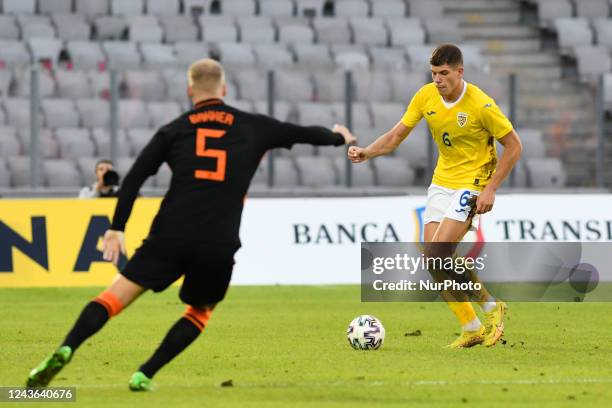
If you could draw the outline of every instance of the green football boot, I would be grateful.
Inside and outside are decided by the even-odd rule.
[[[58,348],[55,352],[44,360],[30,372],[26,385],[28,387],[46,387],[57,373],[71,360],[72,354],[72,349],[68,346],[63,346]]]
[[[152,380],[140,371],[136,371],[131,377],[129,381],[129,389],[132,391],[154,391],[155,389]]]

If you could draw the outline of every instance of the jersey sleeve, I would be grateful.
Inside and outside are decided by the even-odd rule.
[[[142,185],[150,175],[156,174],[159,168],[166,158],[167,146],[166,138],[162,132],[158,131],[138,156],[134,163],[125,177],[119,191],[119,196],[110,230],[114,230],[123,231],[131,213],[134,202]]]
[[[406,111],[401,119],[401,123],[408,127],[412,128],[416,127],[416,126],[423,116],[423,88],[421,88],[413,97]]]
[[[481,118],[483,127],[496,139],[500,139],[507,135],[513,128],[511,123],[503,113],[496,103],[491,99],[489,102],[485,104],[481,111]]]
[[[265,137],[265,149],[282,147],[290,149],[295,144],[301,143],[315,145],[330,145],[339,146],[344,144],[344,139],[341,134],[333,132],[328,128],[320,126],[302,126],[296,125],[260,115],[259,118],[259,123],[262,128],[262,133]]]

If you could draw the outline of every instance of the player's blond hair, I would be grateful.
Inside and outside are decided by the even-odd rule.
[[[225,73],[220,63],[212,59],[205,58],[195,61],[190,66],[188,72],[188,85],[196,92],[209,94],[213,94],[218,92],[225,82]]]

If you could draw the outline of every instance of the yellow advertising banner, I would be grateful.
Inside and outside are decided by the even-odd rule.
[[[88,200],[68,199],[51,199],[33,200],[0,200],[0,287],[73,286],[108,285],[117,274],[117,268],[110,263],[102,260],[101,239],[105,231],[109,228],[117,199],[92,199]],[[126,229],[126,241],[128,257],[140,246],[148,231],[161,202],[160,198],[140,198],[136,202]]]

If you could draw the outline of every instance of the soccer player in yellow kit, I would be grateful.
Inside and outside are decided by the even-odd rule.
[[[439,158],[427,196],[427,203],[424,218],[425,228],[426,256],[435,256],[427,248],[436,248],[435,243],[458,243],[468,230],[476,228],[479,215],[490,211],[493,207],[496,191],[520,158],[522,147],[519,137],[494,100],[474,85],[464,80],[463,56],[459,48],[450,44],[443,44],[433,51],[430,61],[433,82],[422,87],[414,96],[401,120],[391,129],[365,148],[353,146],[348,149],[348,157],[354,163],[360,163],[368,159],[393,152],[424,116],[427,122],[433,138],[439,148]],[[480,344],[492,347],[503,335],[506,304],[493,298],[486,290],[481,290],[478,301],[485,315],[484,325],[480,322],[470,301],[451,301],[445,297],[450,308],[462,326],[462,334],[448,347],[455,348],[465,348]],[[495,146],[495,139],[504,146],[504,154],[498,162]],[[469,196],[477,196],[473,213],[468,203]],[[435,255],[445,256],[438,251]]]

